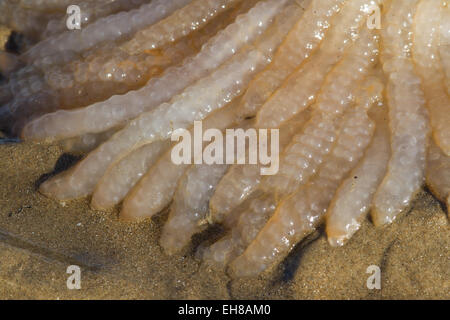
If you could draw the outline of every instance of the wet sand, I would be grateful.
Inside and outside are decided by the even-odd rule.
[[[164,212],[151,220],[136,224],[123,223],[117,219],[118,211],[106,213],[90,210],[88,199],[60,203],[47,198],[36,191],[37,185],[56,169],[61,170],[77,160],[75,156],[66,155],[58,145],[20,144],[0,144],[0,299],[216,299],[450,299],[450,235],[448,218],[439,203],[425,190],[418,195],[411,210],[403,215],[391,226],[376,229],[367,219],[360,231],[343,248],[333,248],[329,246],[322,230],[317,232],[299,245],[279,268],[256,279],[230,279],[224,271],[208,269],[195,259],[195,249],[216,234],[218,229],[195,238],[191,247],[182,254],[167,257],[158,244],[161,228],[166,218]],[[82,271],[81,290],[68,290],[66,284],[69,275],[65,272],[69,265],[79,265]],[[369,290],[366,285],[367,277],[366,268],[374,264],[381,268],[381,289]]]

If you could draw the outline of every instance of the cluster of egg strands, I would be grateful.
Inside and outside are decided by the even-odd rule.
[[[84,103],[94,99],[100,92],[112,92],[108,90],[94,90],[94,94],[85,91],[93,86],[79,84],[90,78],[93,72],[86,74],[86,63],[80,64],[86,59],[94,60],[88,66],[98,73],[101,66],[102,55],[111,52],[111,45],[100,45],[106,41],[118,40],[134,33],[141,27],[158,21],[184,5],[188,1],[165,1],[166,4],[158,0],[142,6],[138,9],[124,12],[106,17],[88,25],[80,30],[67,31],[43,40],[16,59],[28,63],[25,67],[12,74],[8,84],[1,86],[0,91],[4,97],[8,94],[10,101],[0,109],[2,117],[2,125],[18,122],[22,119],[29,119],[32,115],[45,113],[64,106],[68,102],[74,104],[86,97]],[[116,6],[119,1],[109,1],[103,4],[109,8]],[[126,7],[137,6],[140,0],[136,1],[127,1]],[[99,2],[89,1],[85,5],[99,5]],[[51,87],[51,83],[56,84],[56,88],[62,88],[58,91]],[[135,65],[132,60],[127,65]],[[20,131],[20,123],[15,125]],[[16,5],[11,8],[22,8]],[[108,60],[108,55],[102,59]],[[80,52],[83,56],[77,57]],[[92,52],[86,50],[92,48]],[[127,79],[132,77],[123,77]]]
[[[350,158],[352,166],[357,162],[355,154],[359,154],[362,147],[370,141],[371,132],[365,112],[381,96],[382,86],[374,84],[370,81],[366,88],[354,91],[357,83],[363,80],[373,65],[377,50],[376,40],[372,39],[373,35],[363,30],[360,39],[347,54],[343,61],[336,66],[329,76],[329,80],[325,84],[321,94],[313,108],[313,114],[311,119],[305,126],[302,132],[293,137],[291,143],[280,157],[280,169],[277,175],[265,178],[257,188],[262,192],[254,199],[250,199],[249,208],[243,211],[238,219],[237,225],[233,226],[230,235],[215,244],[204,253],[205,259],[210,263],[216,265],[224,265],[237,256],[251,243],[270,217],[280,204],[280,201],[313,178],[322,167],[328,165],[333,154]],[[359,114],[365,121],[359,122],[351,116],[354,126],[362,131],[351,140],[348,132],[342,129],[345,119],[342,115],[353,102],[347,98],[356,95],[361,96],[358,108],[364,110],[363,114]],[[348,139],[346,147],[336,147],[340,132]],[[291,219],[299,212],[293,211],[291,215],[282,219]],[[277,222],[276,215],[270,220],[274,226]],[[368,95],[361,95],[365,90],[371,91]],[[259,256],[256,263],[264,264]],[[229,219],[225,218],[225,224],[230,225]],[[262,233],[262,239],[268,236]],[[279,235],[283,238],[287,235]],[[362,130],[366,124],[367,128]],[[258,267],[255,271],[262,269]]]
[[[320,51],[325,53],[312,56],[294,70],[292,76],[288,77],[276,93],[272,95],[260,109],[257,118],[257,124],[264,128],[263,117],[267,109],[279,106],[276,112],[281,112],[281,106],[287,105],[291,107],[290,116],[303,110],[314,103],[316,94],[320,89],[331,66],[323,63],[327,60],[338,61],[340,56],[333,53],[332,48],[340,48],[344,50],[350,45],[354,37],[353,32],[362,26],[362,19],[359,5],[365,1],[359,1],[342,13],[342,18],[337,26],[332,25],[333,21],[328,22],[328,27],[333,26],[332,30]],[[219,185],[218,190],[211,200],[211,211],[216,214],[225,214],[244,201],[257,184],[258,178],[256,172],[246,168],[232,168],[227,175]],[[310,47],[308,36],[313,37],[317,31],[314,27],[323,23],[314,24],[308,21],[307,25],[311,25],[310,30],[304,30],[303,37],[306,41],[298,43],[297,48]],[[335,3],[320,2],[324,5],[322,12],[329,12],[334,7]],[[305,21],[312,12],[320,12],[313,2],[305,16]],[[285,46],[290,46],[289,41],[278,50],[284,57]],[[280,59],[279,64],[290,63],[291,59]],[[258,76],[250,86],[249,91],[253,84],[262,82]],[[272,122],[271,126],[278,127],[282,121]],[[291,103],[290,99],[293,94],[297,103]],[[240,179],[240,173],[244,174],[247,179]],[[295,90],[291,93],[292,85],[296,85]],[[267,74],[269,69],[261,73]],[[320,16],[316,19],[324,19]],[[290,94],[287,98],[283,98],[288,94]],[[298,32],[296,27],[293,31]],[[244,104],[244,108],[249,104]],[[373,50],[372,54],[377,53]]]
[[[160,245],[170,254],[178,252],[188,245],[192,236],[215,222],[222,224],[226,232],[222,239],[198,252],[205,262],[211,265],[225,267],[235,276],[252,276],[273,268],[306,236],[324,222],[330,245],[343,245],[357,231],[370,210],[375,225],[390,223],[409,206],[415,194],[426,182],[432,192],[442,201],[448,204],[450,191],[448,132],[448,58],[448,5],[446,1],[335,0],[303,1],[301,7],[294,0],[223,1],[231,6],[226,8],[207,0],[197,0],[181,6],[166,17],[139,29],[135,36],[112,38],[116,52],[124,52],[129,56],[140,56],[175,47],[188,40],[203,43],[178,65],[166,68],[159,76],[152,77],[142,88],[73,110],[59,110],[34,119],[24,127],[23,138],[36,140],[61,141],[74,147],[94,149],[73,168],[43,183],[39,191],[53,198],[64,200],[92,195],[92,208],[107,211],[123,201],[119,218],[134,221],[150,218],[172,203],[169,216],[163,229]],[[203,120],[204,128],[251,127],[280,129],[280,148],[279,173],[265,178],[260,175],[261,165],[175,165],[170,159],[175,146],[169,139],[176,128],[192,129],[195,120]],[[368,29],[366,23],[374,4],[383,8],[383,30]],[[38,70],[46,64],[37,52],[31,62]],[[86,48],[85,58],[107,45]],[[175,23],[183,11],[187,19],[177,27]],[[216,25],[217,35],[206,35],[208,28]],[[49,65],[56,66],[63,60],[56,57]],[[211,15],[210,22],[199,18],[204,14]]]
[[[60,34],[67,30],[67,8],[74,3],[66,0],[56,2],[36,1],[4,0],[0,4],[0,24],[7,26],[27,37],[30,41],[34,42],[49,38],[54,35]],[[123,10],[129,10],[135,8],[149,0],[97,0],[95,1],[86,0],[79,1],[75,4],[80,8],[81,20],[81,28],[101,18],[105,17]]]
[[[171,1],[155,0],[138,8],[133,10],[120,12],[116,14],[107,16],[83,26],[80,30],[67,30],[61,34],[57,34],[45,38],[27,51],[22,57],[30,63],[48,65],[57,63],[64,59],[64,53],[79,53],[92,48],[104,42],[109,42],[128,37],[133,35],[141,28],[155,23],[166,17],[178,9],[189,3],[189,0],[177,0]]]
[[[15,91],[15,97],[9,104],[8,108],[14,111],[15,117],[28,118],[38,116],[42,102],[31,107],[36,96],[43,96],[43,91],[47,97],[45,113],[57,108],[64,109],[83,106],[106,99],[112,95],[123,94],[130,90],[137,89],[146,83],[150,78],[160,74],[167,67],[196,53],[206,41],[234,19],[240,13],[245,12],[250,2],[237,8],[223,5],[223,9],[217,19],[212,21],[202,28],[196,28],[193,33],[166,47],[135,55],[131,55],[122,50],[115,50],[115,42],[105,43],[83,53],[82,57],[73,59],[65,64],[58,64],[50,59],[45,59],[25,70],[21,70],[9,83],[10,91]]]
[[[97,182],[103,175],[107,167],[120,157],[125,156],[140,146],[169,138],[174,128],[188,128],[194,120],[201,120],[213,111],[224,106],[240,95],[254,75],[270,62],[270,55],[283,39],[279,34],[273,32],[269,29],[253,46],[249,46],[235,55],[229,60],[208,76],[196,82],[179,95],[175,96],[170,102],[162,104],[154,110],[144,113],[132,121],[123,129],[91,153],[71,171],[46,182],[41,186],[41,190],[47,194],[55,195],[60,199],[67,199],[79,197],[92,193]],[[254,9],[265,9],[258,12],[265,15],[272,11],[272,17],[283,9],[283,3],[279,1],[269,1],[258,4]],[[279,19],[280,24],[284,24],[286,20]],[[268,10],[267,6],[271,6],[273,10]],[[276,23],[273,27],[278,29]]]
[[[142,113],[153,109],[180,93],[187,87],[200,79],[221,65],[247,44],[256,40],[266,29],[282,6],[282,2],[264,1],[256,4],[248,13],[238,16],[235,21],[208,41],[197,55],[184,61],[181,65],[168,69],[159,77],[152,79],[140,90],[132,91],[124,95],[116,95],[107,100],[93,104],[87,107],[71,111],[63,110],[48,114],[29,123],[24,129],[22,134],[25,139],[40,140],[54,140],[63,139],[89,133],[105,131],[136,117]],[[127,108],[122,107],[127,104]]]

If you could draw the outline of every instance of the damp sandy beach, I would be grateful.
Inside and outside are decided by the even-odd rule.
[[[376,228],[367,220],[360,231],[342,248],[329,247],[323,229],[299,244],[279,268],[256,279],[231,279],[225,272],[207,269],[195,257],[196,248],[220,234],[219,227],[195,238],[192,245],[181,254],[167,257],[158,244],[161,228],[168,215],[163,212],[153,219],[140,223],[130,224],[119,221],[117,211],[106,213],[90,210],[88,199],[60,203],[45,197],[36,191],[37,185],[54,172],[60,171],[76,161],[76,156],[64,154],[60,146],[10,142],[2,139],[0,153],[0,299],[7,299],[392,299],[450,299],[450,260],[449,254],[450,238],[448,218],[437,200],[424,190],[418,194],[412,208],[391,225],[384,228]],[[74,264],[81,268],[81,290],[67,289],[67,267]],[[367,279],[372,275],[365,272],[371,264],[381,268],[381,290],[367,288]]]

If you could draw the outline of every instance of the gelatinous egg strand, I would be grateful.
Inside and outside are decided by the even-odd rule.
[[[413,197],[423,184],[426,160],[426,148],[429,131],[428,119],[424,96],[421,86],[421,81],[415,72],[411,57],[412,35],[412,24],[418,1],[413,0],[406,3],[393,1],[386,15],[386,27],[382,31],[382,43],[383,47],[382,56],[383,69],[388,78],[387,89],[387,101],[389,108],[389,122],[391,133],[391,145],[392,155],[389,162],[387,174],[377,191],[374,198],[373,216],[375,225],[380,225],[392,222],[396,217],[402,211],[410,204]]]

